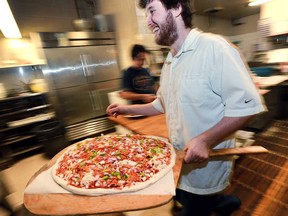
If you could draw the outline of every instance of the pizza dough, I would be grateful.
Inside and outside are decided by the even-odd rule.
[[[123,135],[103,136],[87,139],[72,145],[66,149],[64,153],[59,157],[52,169],[51,174],[55,182],[72,193],[91,196],[109,194],[132,192],[143,189],[154,183],[163,177],[173,168],[176,159],[176,155],[171,144],[161,137],[137,135]]]

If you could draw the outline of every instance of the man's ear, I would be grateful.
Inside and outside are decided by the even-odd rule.
[[[181,4],[178,4],[177,8],[173,8],[172,11],[172,12],[175,17],[179,17],[180,16],[182,12],[182,8]]]

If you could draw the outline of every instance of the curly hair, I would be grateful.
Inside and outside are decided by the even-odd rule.
[[[183,10],[182,11],[181,16],[184,22],[186,28],[192,28],[193,24],[192,23],[192,17],[194,12],[193,5],[191,2],[191,0],[159,0],[163,5],[166,9],[170,9],[179,7],[179,5],[181,5]],[[154,0],[139,0],[138,4],[140,8],[144,9],[148,3],[152,2]]]

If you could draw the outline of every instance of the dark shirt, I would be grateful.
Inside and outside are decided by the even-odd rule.
[[[129,67],[128,69],[124,71],[124,73],[122,81],[122,87],[124,91],[129,91],[140,94],[155,94],[154,83],[155,85],[154,80],[147,69],[146,68],[136,69],[138,68]],[[143,103],[143,101],[132,101],[133,104],[136,104]]]

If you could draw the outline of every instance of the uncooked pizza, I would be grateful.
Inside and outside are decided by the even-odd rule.
[[[94,196],[95,195],[120,193],[137,191],[145,188],[154,183],[163,177],[171,170],[175,163],[176,156],[172,145],[162,138],[158,137],[134,134],[132,135],[123,135],[101,136],[84,140],[73,145],[67,148],[64,152],[58,159],[52,169],[52,177],[57,183],[65,189],[77,194],[88,195]]]

